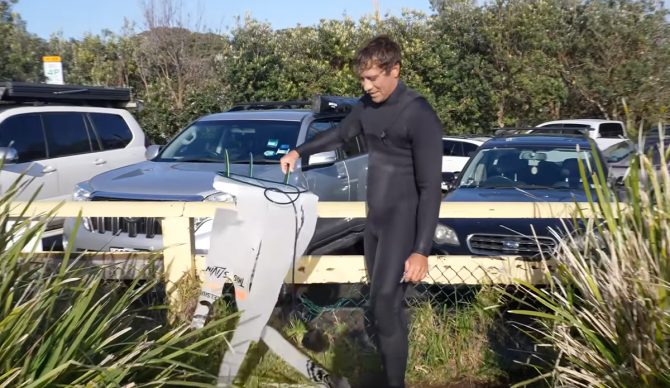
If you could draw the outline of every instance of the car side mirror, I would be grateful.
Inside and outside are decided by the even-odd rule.
[[[449,191],[453,189],[456,182],[458,176],[457,173],[451,172],[443,172],[442,175],[442,182],[441,186],[443,191]]]
[[[11,147],[0,147],[0,161],[2,161],[5,163],[13,163],[17,161],[18,159],[18,154],[15,148]]]
[[[155,158],[161,150],[162,146],[158,145],[151,145],[146,148],[145,153],[145,157],[147,160],[151,160]]]
[[[319,166],[332,164],[336,162],[337,156],[335,151],[326,151],[309,156],[308,163],[309,166]]]
[[[615,190],[620,190],[625,187],[625,176],[619,176],[617,177],[611,176],[607,178],[607,185],[610,189]]]

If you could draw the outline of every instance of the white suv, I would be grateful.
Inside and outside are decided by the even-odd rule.
[[[76,184],[103,172],[144,160],[147,140],[138,123],[128,111],[119,107],[128,105],[130,98],[130,89],[80,86],[76,85],[53,85],[11,82],[0,83],[0,160],[4,160],[0,174],[0,192],[4,192],[23,173],[28,184],[16,197],[20,200],[27,200],[41,187],[35,199],[61,200],[70,198]]]

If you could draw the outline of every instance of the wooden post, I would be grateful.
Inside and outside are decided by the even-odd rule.
[[[189,217],[167,217],[162,220],[162,228],[164,249],[163,254],[163,264],[167,286],[168,296],[172,305],[177,299],[175,284],[187,274],[190,274],[195,279],[196,271],[193,249],[194,245],[193,236],[193,219]]]

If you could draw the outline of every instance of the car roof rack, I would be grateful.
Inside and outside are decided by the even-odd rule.
[[[276,101],[255,102],[247,103],[237,104],[230,108],[228,112],[255,110],[284,109],[301,109],[309,107],[316,114],[327,114],[349,112],[353,106],[359,102],[359,98],[324,95],[316,94],[310,101],[302,100]]]
[[[463,139],[484,138],[488,138],[492,136],[490,134],[480,133],[479,134],[475,133],[473,134],[467,134],[443,135],[443,138],[450,138]]]
[[[494,133],[494,137],[501,137],[523,135],[555,135],[566,136],[589,137],[588,126],[582,127],[571,127],[549,126],[545,126],[541,127],[509,127],[493,128]]]
[[[312,104],[310,101],[300,100],[290,100],[288,101],[274,101],[256,102],[237,104],[230,108],[228,112],[252,110],[284,109],[297,109],[304,108]]]
[[[360,102],[360,98],[323,95],[315,95],[312,99],[312,111],[317,114],[340,113],[347,113],[351,111],[354,106]]]
[[[540,134],[547,135],[545,134],[566,135],[574,135],[584,137],[589,137],[590,126],[588,125],[579,126],[575,125],[571,126],[560,126],[548,125],[550,126],[537,127],[531,128],[530,134]]]
[[[135,107],[136,105],[131,98],[130,88],[93,86],[77,85],[59,85],[23,82],[7,81],[0,84],[0,103],[31,103],[35,104],[48,103],[61,103],[75,105],[110,106],[115,107],[126,108]]]
[[[527,134],[533,128],[515,127],[500,127],[498,128],[491,128],[491,132],[492,132],[494,137],[501,137],[517,135],[523,134]]]

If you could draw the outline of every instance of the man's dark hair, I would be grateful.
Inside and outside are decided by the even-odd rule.
[[[381,35],[372,39],[364,46],[357,51],[355,59],[354,69],[358,74],[372,66],[376,65],[382,69],[387,73],[391,70],[394,65],[401,63],[401,51],[399,45],[389,37],[385,35]]]

